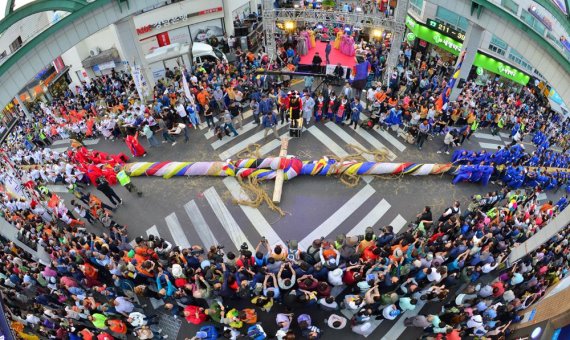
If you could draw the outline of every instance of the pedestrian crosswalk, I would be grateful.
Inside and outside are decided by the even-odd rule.
[[[54,151],[57,152],[65,152],[70,146],[71,140],[69,139],[62,139],[52,142],[52,144],[49,148]],[[100,140],[99,138],[96,138],[92,139],[87,139],[82,142],[85,146],[90,146],[98,144]]]
[[[501,132],[496,135],[490,133],[486,133],[479,131],[474,133],[472,137],[474,137],[481,141],[478,142],[479,146],[484,149],[495,151],[500,147],[502,148],[511,143],[510,135],[506,133]]]

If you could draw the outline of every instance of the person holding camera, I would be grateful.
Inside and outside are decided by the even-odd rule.
[[[103,193],[110,201],[110,202],[116,206],[117,206],[123,203],[122,199],[121,199],[111,187],[108,182],[103,175],[96,179],[97,189]]]

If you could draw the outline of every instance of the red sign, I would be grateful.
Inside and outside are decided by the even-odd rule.
[[[157,35],[156,36],[156,37],[158,41],[159,47],[170,45],[170,39],[168,33],[169,32],[164,32]]]
[[[150,32],[152,30],[152,26],[151,25],[147,25],[136,29],[138,35],[139,35]]]
[[[189,14],[185,14],[175,17],[169,19],[161,20],[161,21],[138,28],[136,28],[137,34],[140,35],[150,32],[154,29],[159,29],[163,27],[163,26],[167,26],[175,24],[179,22],[188,20],[188,18],[207,14],[220,12],[224,11],[222,7],[213,8]]]
[[[61,72],[65,67],[64,61],[63,61],[61,56],[60,56],[53,61],[54,68],[55,68],[57,73]]]
[[[218,8],[214,8],[205,10],[198,12],[198,15],[202,15],[207,14],[219,12],[223,11],[223,8],[221,7],[216,7]]]

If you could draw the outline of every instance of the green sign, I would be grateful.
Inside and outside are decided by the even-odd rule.
[[[483,73],[483,68],[481,67],[477,67],[476,72],[477,75],[482,75]]]
[[[418,38],[426,41],[455,55],[459,55],[462,48],[462,43],[455,40],[417,22],[408,15],[406,18],[406,24],[412,33]],[[530,77],[524,73],[496,59],[487,56],[477,51],[473,65],[504,77],[520,84],[525,85],[529,82]],[[479,74],[478,69],[476,74]]]
[[[411,41],[415,40],[416,37],[414,33],[408,33],[407,36],[407,40],[411,42]]]

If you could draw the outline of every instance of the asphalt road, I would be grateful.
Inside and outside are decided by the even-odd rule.
[[[322,236],[332,238],[341,233],[348,234],[363,233],[367,226],[381,227],[391,225],[400,232],[425,205],[432,206],[435,218],[456,199],[465,205],[473,194],[483,194],[496,188],[467,183],[451,185],[451,175],[431,176],[390,178],[386,177],[362,180],[354,187],[347,186],[336,178],[298,177],[284,184],[281,208],[287,213],[282,217],[264,205],[258,208],[240,206],[232,202],[232,197],[239,197],[241,192],[235,179],[204,177],[164,179],[160,177],[141,177],[132,179],[133,183],[143,191],[144,195],[141,199],[119,187],[115,189],[125,202],[115,213],[117,222],[127,225],[131,238],[148,234],[158,235],[180,246],[199,244],[223,244],[226,250],[237,250],[244,241],[254,246],[264,236],[273,244],[295,239],[302,245]],[[290,139],[288,153],[304,160],[316,160],[325,155],[341,157],[354,152],[346,145],[356,142],[369,150],[383,144],[395,157],[392,162],[444,163],[449,161],[450,156],[434,152],[442,145],[442,137],[427,141],[422,151],[398,138],[393,132],[381,135],[375,131],[354,130],[346,126],[341,127],[321,122],[304,131],[301,137]],[[207,137],[208,129],[190,129],[190,142],[185,144],[180,137],[177,145],[163,144],[157,148],[147,149],[148,157],[130,161],[215,161],[236,157],[236,153],[252,142],[259,144],[266,155],[277,155],[279,141],[271,135],[264,139],[260,128],[252,126],[251,118],[247,118],[238,137],[224,137],[223,144]],[[382,321],[368,338],[375,339],[415,339],[422,333],[418,330],[402,328],[404,315],[393,321]],[[503,136],[493,137],[483,132],[475,135],[462,146],[466,149],[478,150],[482,148],[493,149],[509,140]],[[129,152],[124,142],[101,139],[91,147],[107,152]],[[274,313],[261,316],[264,326],[270,333],[275,332]],[[345,338],[357,338],[348,327],[341,331],[327,330],[327,337],[339,335]],[[191,337],[196,330],[183,321],[177,338]],[[327,316],[315,309],[311,314],[318,325],[325,329],[323,320]],[[423,314],[439,311],[440,304],[431,304],[415,311]],[[273,182],[261,185],[271,194],[273,189]],[[176,322],[169,334],[174,336],[181,323]],[[285,124],[278,132],[282,135],[288,131]],[[94,227],[99,233],[104,230],[100,227]],[[143,145],[148,146],[147,141],[141,138]]]

